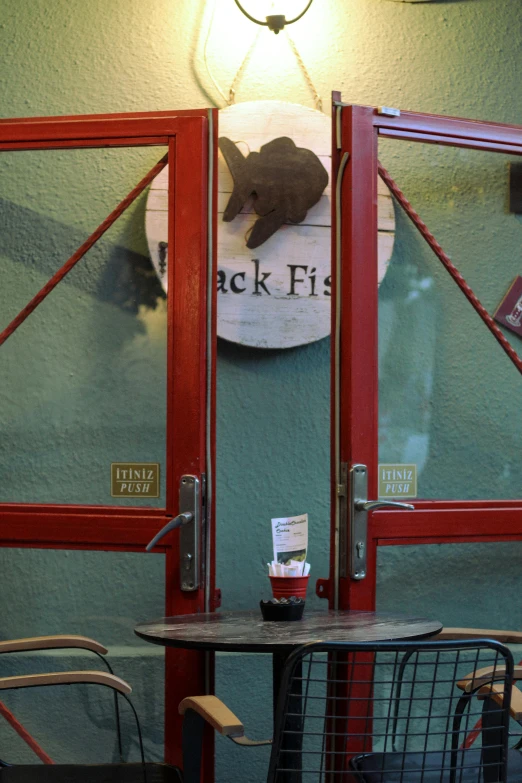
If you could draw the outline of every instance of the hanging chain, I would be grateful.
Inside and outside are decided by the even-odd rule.
[[[317,91],[309,73],[300,54],[294,41],[286,29],[287,39],[304,75],[306,81],[313,95],[316,109],[322,112],[323,108],[322,98]]]
[[[229,106],[235,103],[235,99],[236,89],[256,45],[262,28],[259,28],[254,39],[253,40],[251,45],[246,53],[244,58],[235,75],[229,89],[229,95],[226,101]]]
[[[212,81],[214,86],[228,106],[235,104],[236,90],[258,41],[262,28],[259,26],[257,32],[250,46],[231,83],[227,97],[220,87],[211,71],[207,56],[207,49],[216,9],[216,4],[217,0],[215,0],[213,9],[205,41],[203,56],[207,72]],[[313,96],[316,109],[322,112],[323,108],[322,99],[316,88],[300,54],[295,43],[285,27],[287,39],[299,65],[303,73],[307,84]]]

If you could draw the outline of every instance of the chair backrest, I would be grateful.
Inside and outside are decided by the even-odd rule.
[[[513,659],[510,650],[495,641],[485,639],[466,641],[419,641],[396,643],[315,643],[302,646],[292,653],[287,662],[282,679],[268,779],[269,783],[297,783],[359,780],[371,783],[487,783],[505,781],[511,686],[513,682]],[[496,691],[495,701],[485,694],[484,678],[480,682],[471,674],[486,667],[493,667]],[[482,721],[481,742],[468,748],[465,740],[478,721]]]

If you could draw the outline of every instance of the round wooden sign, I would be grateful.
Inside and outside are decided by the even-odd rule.
[[[218,295],[217,336],[233,342],[259,348],[289,348],[313,342],[329,335],[331,295],[330,265],[331,207],[331,119],[319,111],[282,101],[256,101],[233,105],[219,112],[218,211]],[[153,264],[165,290],[167,283],[167,168],[151,184],[146,207],[146,235]],[[379,179],[378,208],[378,282],[383,279],[393,248],[395,225],[393,206],[389,191]]]

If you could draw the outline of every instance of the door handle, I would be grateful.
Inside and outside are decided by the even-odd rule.
[[[350,470],[349,537],[348,547],[349,553],[349,573],[351,578],[355,580],[361,580],[366,577],[367,561],[367,516],[368,512],[378,508],[393,507],[411,510],[415,508],[412,504],[386,500],[367,500],[368,491],[367,470],[366,464],[354,464]]]
[[[368,511],[384,507],[396,507],[409,510],[414,510],[415,507],[411,504],[385,500],[367,501],[359,499],[354,500],[355,509],[358,511]]]
[[[188,474],[181,477],[179,488],[179,514],[168,522],[154,537],[146,547],[146,551],[151,551],[162,538],[173,529],[180,528],[179,545],[180,569],[180,589],[185,592],[190,592],[198,590],[201,582],[201,564],[200,550],[202,546],[202,511],[201,482],[200,477]]]
[[[168,522],[153,538],[146,547],[147,552],[151,551],[166,534],[172,530],[193,520],[193,514],[190,512],[183,512]]]

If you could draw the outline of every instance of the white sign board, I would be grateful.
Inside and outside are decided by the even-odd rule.
[[[299,224],[287,223],[255,250],[246,247],[248,235],[258,217],[253,208],[253,196],[248,200],[234,220],[223,223],[222,216],[233,189],[233,179],[220,151],[218,167],[218,295],[217,330],[218,336],[232,342],[259,348],[288,348],[313,342],[329,335],[331,295],[330,265],[331,209],[331,119],[322,113],[306,107],[280,101],[258,101],[237,104],[219,111],[219,135],[234,141],[245,158],[275,138],[290,137],[296,146],[310,150],[318,156],[329,175],[329,183],[319,201]],[[165,290],[167,283],[167,193],[168,169],[164,168],[151,185],[146,208],[146,234],[152,261]],[[379,283],[384,276],[393,248],[395,223],[391,195],[379,180],[378,217]]]

